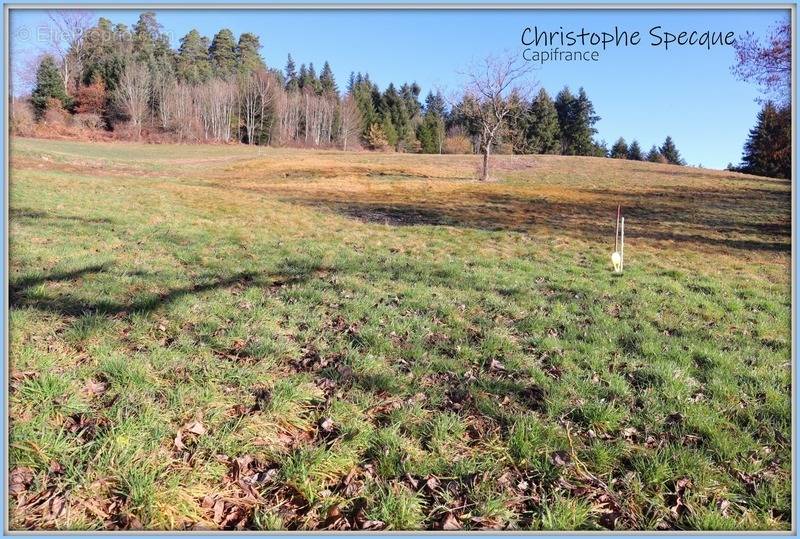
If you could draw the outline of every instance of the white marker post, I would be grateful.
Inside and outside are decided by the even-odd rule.
[[[615,233],[615,241],[614,250],[611,257],[614,270],[615,273],[619,273],[621,270],[621,256],[619,250],[619,242],[620,222],[620,218],[621,206],[618,204],[617,215]]]
[[[621,219],[620,243],[620,271],[624,271],[624,223],[625,221],[623,216]]]

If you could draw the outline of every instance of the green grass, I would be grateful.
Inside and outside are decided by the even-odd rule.
[[[21,494],[10,499],[13,529],[442,529],[787,529],[791,528],[790,204],[788,184],[738,174],[602,159],[498,156],[496,183],[474,183],[474,157],[351,154],[237,147],[116,145],[17,139],[12,144],[10,247],[11,470],[31,469]],[[622,277],[610,273],[611,223],[618,200],[626,208],[626,269]]]

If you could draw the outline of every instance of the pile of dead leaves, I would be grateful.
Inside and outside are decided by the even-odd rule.
[[[272,483],[278,473],[278,469],[261,462],[248,455],[232,459],[220,454],[216,459],[227,464],[230,472],[225,476],[223,483],[225,494],[210,494],[205,496],[200,503],[201,508],[205,510],[206,518],[220,529],[229,530],[245,530],[251,522],[254,508],[266,502],[259,490]],[[200,524],[194,527],[200,529],[206,527]]]

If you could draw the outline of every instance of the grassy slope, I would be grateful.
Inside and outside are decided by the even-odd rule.
[[[497,183],[474,183],[475,159],[464,156],[372,155],[228,147],[111,145],[19,139],[12,143],[10,252],[11,318],[11,464],[20,494],[12,500],[12,527],[85,528],[387,528],[718,529],[790,527],[790,187],[784,182],[714,171],[589,158],[497,157]],[[609,272],[615,204],[626,208],[626,272],[621,278]]]

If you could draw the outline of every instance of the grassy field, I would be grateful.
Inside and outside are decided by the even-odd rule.
[[[494,183],[475,182],[476,156],[424,156],[200,146],[106,144],[17,139],[12,142],[10,192],[10,415],[11,527],[61,529],[789,529],[791,525],[790,185],[783,181],[693,168],[592,158],[548,156],[496,157]],[[616,204],[626,215],[625,273],[611,273]]]

